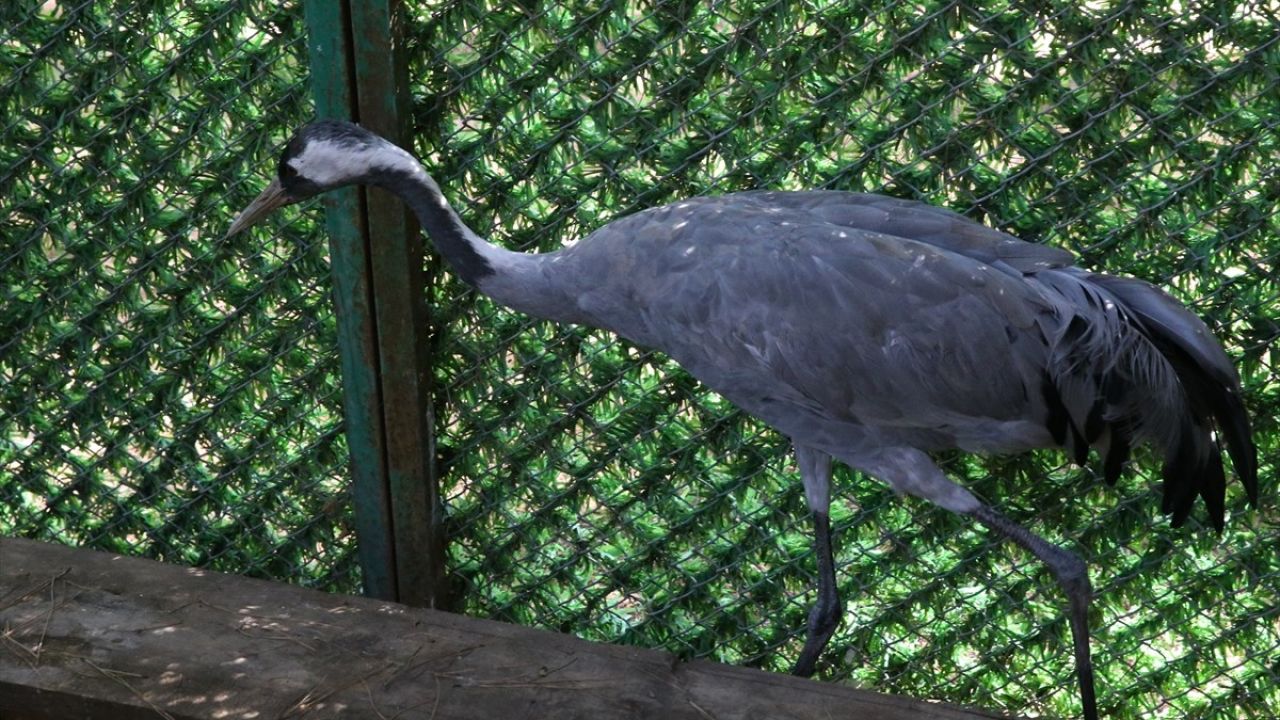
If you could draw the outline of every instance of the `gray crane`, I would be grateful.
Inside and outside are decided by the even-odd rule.
[[[1162,511],[1180,526],[1201,496],[1213,526],[1222,530],[1226,480],[1221,456],[1224,443],[1251,503],[1257,504],[1257,458],[1237,372],[1204,323],[1164,292],[1142,281],[1084,271],[1069,252],[1019,240],[939,207],[875,195],[829,191],[789,192],[754,191],[685,200],[618,219],[563,250],[539,254],[512,252],[485,241],[466,226],[413,155],[355,124],[322,120],[302,128],[284,149],[275,179],[234,221],[227,235],[242,231],[277,208],[350,183],[382,187],[404,199],[459,278],[501,304],[536,317],[597,327],[670,355],[702,383],[791,438],[814,526],[819,590],[794,674],[809,677],[840,620],[829,520],[832,458],[906,493],[966,515],[1028,550],[1051,569],[1067,598],[1084,717],[1098,718],[1086,620],[1092,591],[1080,557],[1031,533],[946,477],[927,453],[950,448],[989,454],[1062,447],[1079,465],[1097,448],[1107,482],[1115,482],[1133,446],[1148,442],[1164,457]]]

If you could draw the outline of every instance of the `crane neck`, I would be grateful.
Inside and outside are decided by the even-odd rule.
[[[508,251],[482,238],[467,226],[447,201],[438,185],[417,160],[402,150],[403,158],[392,167],[384,167],[368,181],[397,195],[412,209],[426,234],[460,279],[500,304],[536,317],[562,322],[582,322],[572,287],[574,278],[556,266],[562,258],[561,251],[540,254]]]

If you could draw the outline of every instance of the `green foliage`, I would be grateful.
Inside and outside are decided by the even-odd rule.
[[[626,213],[681,197],[755,187],[869,190],[938,202],[1020,236],[1076,250],[1086,266],[1157,281],[1200,312],[1238,360],[1261,449],[1264,507],[1249,511],[1238,486],[1228,492],[1229,529],[1219,538],[1200,524],[1174,531],[1158,515],[1158,460],[1144,459],[1113,489],[1049,452],[1024,458],[946,457],[947,471],[1039,533],[1080,550],[1093,567],[1095,650],[1104,713],[1117,717],[1273,718],[1280,710],[1280,526],[1274,483],[1280,440],[1280,176],[1280,25],[1273,1],[1150,3],[1120,0],[1032,7],[1006,2],[503,3],[462,0],[408,4],[418,151],[469,223],[514,248],[552,249]],[[246,0],[236,3],[136,2],[123,9],[49,1],[37,13],[1,10],[0,68],[0,531],[346,590],[357,589],[326,245],[313,210],[283,232],[219,241],[232,213],[263,184],[281,140],[310,115],[300,8]],[[469,293],[430,255],[441,460],[451,527],[451,570],[462,582],[467,613],[784,671],[798,652],[814,575],[805,507],[783,438],[739,414],[662,357],[590,331],[528,321]],[[821,674],[883,691],[1051,717],[1079,714],[1062,600],[1046,571],[954,517],[842,470],[834,520],[846,616]]]
[[[220,239],[233,211],[261,183],[263,164],[292,126],[308,118],[305,47],[297,11],[267,3],[135,3],[123,10],[96,3],[46,3],[34,14],[27,3],[5,5],[0,53],[0,137],[0,448],[0,531],[350,591],[359,587],[344,481],[346,461],[325,242],[315,223],[265,245]]]

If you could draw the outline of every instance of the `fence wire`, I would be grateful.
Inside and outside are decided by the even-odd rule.
[[[1166,287],[1207,319],[1239,363],[1260,446],[1265,504],[1249,511],[1238,486],[1228,492],[1228,530],[1218,537],[1198,518],[1176,531],[1158,513],[1156,461],[1138,461],[1114,489],[1051,452],[1016,458],[943,457],[945,470],[1035,532],[1079,550],[1092,566],[1094,649],[1104,712],[1115,717],[1273,718],[1280,710],[1280,521],[1274,494],[1280,401],[1280,177],[1280,5],[1270,2],[975,2],[495,3],[464,1],[408,3],[417,150],[472,226],[511,247],[551,250],[620,215],[682,197],[757,187],[867,190],[933,201],[1025,238],[1075,250],[1085,267],[1138,276]],[[0,283],[0,530],[344,590],[357,589],[325,242],[314,209],[295,213],[287,230],[223,244],[216,239],[272,167],[280,140],[309,116],[300,8],[259,3],[141,3],[117,8],[50,2],[4,22],[0,185],[5,221]],[[440,460],[450,521],[450,561],[467,613],[784,672],[797,655],[815,576],[803,498],[784,440],[704,389],[662,356],[587,330],[533,322],[469,293],[430,255]],[[840,470],[833,517],[846,616],[820,668],[821,677],[900,694],[1049,716],[1078,715],[1068,630],[1053,579],[1021,551],[997,544],[967,522]]]
[[[324,237],[310,218],[286,239],[230,243],[220,241],[232,205],[258,184],[259,164],[295,126],[310,117],[305,43],[299,10],[270,3],[52,2],[6,4],[0,24],[0,83],[0,218],[0,528],[5,532],[261,576],[289,578],[328,589],[359,589],[346,487],[337,352]]]

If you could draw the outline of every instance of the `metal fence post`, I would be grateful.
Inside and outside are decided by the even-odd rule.
[[[443,510],[437,483],[430,392],[430,360],[426,343],[428,323],[422,241],[412,216],[398,199],[378,189],[344,191],[327,206],[342,363],[346,424],[351,456],[358,540],[366,594],[418,606],[447,607],[444,556]],[[308,0],[305,5],[313,89],[319,117],[351,118],[402,146],[409,147],[410,96],[396,3],[386,0],[355,3]]]

